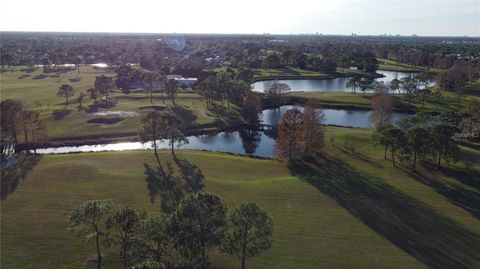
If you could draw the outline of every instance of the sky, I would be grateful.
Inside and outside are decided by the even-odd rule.
[[[238,0],[234,1],[224,0],[137,0],[131,1],[113,0],[0,0],[0,31],[46,31],[69,32],[127,32],[150,33],[198,33],[269,34],[345,34],[372,35],[387,34],[437,36],[480,36],[480,0],[318,0]]]

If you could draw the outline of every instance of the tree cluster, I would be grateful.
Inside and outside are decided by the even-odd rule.
[[[414,170],[419,160],[428,160],[430,156],[440,168],[442,161],[453,162],[457,160],[459,149],[457,140],[455,137],[460,130],[458,126],[460,120],[456,119],[457,115],[445,113],[435,117],[428,114],[423,114],[412,116],[407,116],[401,119],[395,126],[384,124],[378,126],[373,135],[373,139],[377,145],[382,145],[384,148],[384,158],[387,159],[387,152],[390,151],[390,155],[393,165],[396,165],[396,157],[402,160],[411,162]]]
[[[237,257],[241,260],[241,267],[245,269],[246,259],[257,255],[271,247],[272,242],[273,222],[266,212],[253,203],[244,203],[228,211],[218,196],[212,193],[200,192],[192,192],[184,197],[172,212],[167,214],[153,215],[146,214],[129,207],[116,208],[111,200],[90,200],[72,209],[69,220],[72,231],[89,233],[95,237],[97,269],[104,265],[102,253],[102,248],[116,248],[119,252],[124,268],[207,268],[209,264],[208,250],[217,246],[222,252]]]
[[[25,110],[23,104],[19,101],[9,99],[1,102],[0,106],[1,122],[0,126],[1,142],[1,149],[2,157],[15,152],[15,146],[21,142],[31,144],[35,153],[37,145],[46,139],[47,135],[47,129],[45,121],[41,119],[39,111],[29,110]],[[23,136],[23,140],[19,139]]]

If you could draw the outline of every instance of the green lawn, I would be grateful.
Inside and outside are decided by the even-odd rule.
[[[181,151],[178,156],[198,166],[205,176],[205,190],[217,193],[228,206],[245,201],[255,201],[271,215],[274,221],[274,239],[272,248],[258,257],[247,261],[248,268],[416,268],[437,267],[441,264],[448,268],[460,267],[479,268],[480,234],[479,208],[480,150],[468,142],[462,149],[462,161],[447,169],[420,169],[418,173],[411,173],[407,167],[394,168],[389,161],[383,160],[383,149],[371,146],[371,130],[328,127],[325,157],[313,162],[290,166],[283,162],[225,154],[196,151]],[[67,216],[70,208],[88,199],[112,199],[120,206],[128,205],[154,213],[159,211],[158,200],[151,204],[144,175],[143,163],[154,165],[155,161],[151,151],[129,151],[123,152],[88,153],[44,156],[25,177],[2,177],[2,196],[7,198],[1,202],[1,252],[2,268],[80,268],[85,259],[94,255],[93,241],[86,243],[83,237],[78,237],[67,230]],[[240,265],[236,259],[211,251],[213,268],[232,268]],[[116,268],[119,263],[115,254],[109,254],[107,268]],[[344,146],[346,141],[355,146],[355,152],[349,152]],[[170,160],[168,152],[162,151],[162,160]],[[334,146],[330,141],[329,137],[336,137]]]
[[[441,71],[441,69],[436,68],[432,68],[421,66],[415,66],[404,63],[397,62],[392,60],[381,58],[377,58],[377,60],[379,64],[379,69],[383,70],[394,71],[404,71],[408,72],[412,71],[417,72],[424,72],[435,73]]]
[[[329,76],[327,74],[319,72],[313,71],[292,67],[287,66],[283,68],[274,68],[270,69],[264,68],[254,69],[255,73],[255,79],[259,80],[264,79],[286,79],[294,77],[313,77],[317,78]]]

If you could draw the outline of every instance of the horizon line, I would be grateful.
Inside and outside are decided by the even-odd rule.
[[[44,30],[40,31],[24,30],[0,30],[0,33],[42,33],[46,34],[50,33],[61,34],[61,33],[68,34],[117,34],[148,35],[219,35],[230,35],[259,36],[338,36],[361,37],[408,37],[451,38],[480,38],[480,35],[476,36],[466,35],[428,35],[412,34],[408,35],[396,34],[366,34],[352,33],[348,34],[334,33],[322,33],[318,32],[312,33],[210,33],[206,32],[200,33],[176,32],[122,32],[88,31],[56,31]]]

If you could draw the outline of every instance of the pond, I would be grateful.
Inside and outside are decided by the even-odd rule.
[[[269,132],[243,129],[239,131],[223,132],[208,135],[188,136],[189,143],[181,146],[181,149],[207,150],[240,154],[248,154],[265,157],[269,157],[274,156],[275,137]],[[38,149],[36,153],[43,154],[51,154],[81,152],[115,151],[145,149],[152,149],[152,143],[128,142],[118,143],[94,145],[70,146],[50,148]],[[367,128],[371,128],[369,122],[370,111],[347,110],[341,109],[324,109],[326,119],[325,123],[330,124],[355,127]],[[263,125],[276,125],[280,120],[284,112],[294,106],[283,106],[278,109],[271,109],[262,111],[259,115]],[[399,119],[404,114],[400,113],[394,113],[390,120],[392,123]],[[159,142],[159,148],[168,149],[169,147],[168,142]]]
[[[252,154],[265,157],[273,156],[274,150],[275,139],[271,137],[267,136],[265,132],[252,130],[241,130],[243,131],[224,132],[208,135],[188,136],[189,143],[178,147],[181,149],[186,149],[205,150],[243,154]],[[151,149],[153,144],[149,143],[142,144],[141,142],[126,142],[122,143],[117,143],[94,145],[70,146],[51,148],[37,149],[37,154],[54,154],[80,152],[120,151],[127,150]],[[158,142],[159,148],[166,149],[170,148],[167,142]]]
[[[276,80],[279,82],[288,84],[291,87],[292,91],[298,91],[311,92],[315,91],[328,92],[352,92],[352,88],[347,86],[350,77],[340,77],[342,78],[324,79],[310,79],[288,80]],[[376,72],[385,76],[385,77],[375,79],[378,81],[389,82],[395,78],[400,79],[411,75],[411,73],[398,72],[379,70]],[[252,84],[252,90],[258,92],[263,92],[271,87],[275,80],[268,80],[266,81],[259,81]],[[361,91],[358,88],[357,91]]]
[[[372,128],[369,119],[373,111],[367,110],[358,110],[336,109],[323,109],[325,117],[325,124],[344,126],[350,127],[365,128]],[[295,106],[283,106],[276,109],[271,109],[263,110],[259,115],[262,124],[269,125],[276,125],[280,122],[281,118],[285,112],[289,109],[293,108]],[[396,122],[401,117],[408,114],[404,113],[393,112],[388,121],[388,122],[392,124]],[[303,111],[303,107],[296,107],[300,110]]]

